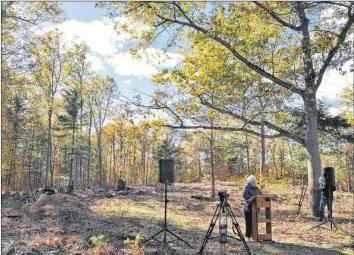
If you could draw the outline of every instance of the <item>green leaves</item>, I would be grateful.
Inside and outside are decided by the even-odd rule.
[[[101,249],[108,243],[104,240],[104,236],[103,234],[99,234],[94,236],[93,236],[89,239],[93,244],[96,248]]]

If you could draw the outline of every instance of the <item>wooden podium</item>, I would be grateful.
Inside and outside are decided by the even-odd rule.
[[[263,240],[267,241],[271,241],[272,239],[272,229],[271,208],[271,195],[259,195],[253,200],[252,205],[252,236],[253,240],[258,241],[256,242]],[[259,230],[258,225],[262,223],[266,223],[266,233],[259,234]],[[265,211],[265,217],[262,217],[261,211],[262,213],[264,209]]]

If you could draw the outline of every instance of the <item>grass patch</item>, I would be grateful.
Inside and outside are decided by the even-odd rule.
[[[97,202],[90,207],[91,210],[97,214],[105,217],[114,218],[126,217],[137,218],[145,221],[155,221],[153,222],[163,221],[164,213],[164,208],[162,203],[152,200],[147,200],[143,202],[137,202],[127,199],[107,199],[102,201]],[[183,215],[179,210],[178,214],[172,210],[176,208],[169,206],[167,216],[169,225],[173,225],[179,228],[190,230],[205,230],[206,228],[205,222],[198,218],[188,215],[189,211],[187,209]]]

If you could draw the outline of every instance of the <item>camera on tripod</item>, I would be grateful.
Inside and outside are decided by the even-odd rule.
[[[223,204],[226,199],[227,201],[227,197],[229,197],[229,193],[228,195],[227,191],[223,190],[224,191],[219,191],[218,194],[220,201],[221,204]]]
[[[242,241],[246,250],[249,255],[252,255],[249,248],[242,233],[238,223],[235,215],[231,208],[230,204],[226,201],[229,196],[226,190],[222,190],[218,192],[220,202],[218,204],[216,209],[201,247],[198,253],[200,255],[202,255],[205,247],[210,239],[218,238],[220,245],[220,254],[226,254],[226,245],[229,239],[234,239],[238,241]],[[236,237],[228,235],[228,218],[232,219],[231,220],[231,224],[232,230]],[[212,236],[213,231],[219,218],[219,236]]]

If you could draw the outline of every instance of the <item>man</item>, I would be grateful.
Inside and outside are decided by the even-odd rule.
[[[261,194],[261,193],[260,189],[256,186],[256,177],[252,175],[251,175],[247,178],[248,184],[245,188],[243,195],[244,199],[244,211],[246,227],[246,236],[248,239],[248,241],[252,240],[250,239],[252,234],[252,202],[256,197],[256,196]]]
[[[328,219],[330,220],[332,217],[332,209],[333,197],[333,193],[336,189],[335,185],[331,184],[328,176],[324,172],[323,177],[320,178],[321,198],[319,211],[320,215],[319,221],[323,221],[324,213],[324,208],[327,204],[328,214]]]

